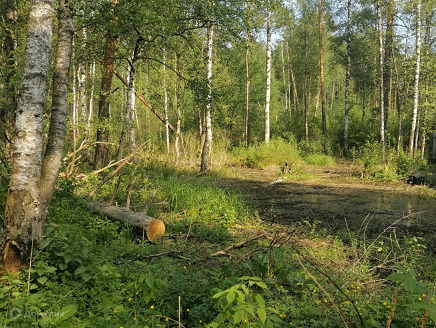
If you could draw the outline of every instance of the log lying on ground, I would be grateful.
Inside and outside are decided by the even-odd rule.
[[[124,222],[128,223],[143,230],[148,240],[152,241],[160,238],[165,232],[165,226],[162,221],[149,216],[142,213],[137,213],[129,211],[125,209],[120,208],[99,203],[94,202],[90,204],[91,206],[91,210],[96,213],[104,215],[113,220]]]

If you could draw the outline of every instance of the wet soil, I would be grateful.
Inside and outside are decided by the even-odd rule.
[[[308,173],[300,177],[296,176],[286,178],[280,175],[280,170],[278,166],[272,166],[262,170],[234,168],[235,179],[216,180],[216,184],[226,189],[238,191],[245,195],[261,219],[286,224],[303,221],[316,222],[331,231],[346,230],[369,235],[378,234],[386,229],[411,233],[416,233],[433,238],[436,231],[436,195],[435,191],[425,186],[412,186],[404,182],[375,182],[351,176],[352,167],[348,163],[334,166],[306,166],[301,169]]]

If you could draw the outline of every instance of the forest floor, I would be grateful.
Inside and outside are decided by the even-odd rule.
[[[251,207],[262,220],[285,224],[306,221],[317,224],[319,228],[325,228],[329,231],[347,230],[359,235],[375,236],[386,230],[401,230],[405,232],[422,234],[430,240],[435,235],[436,229],[435,190],[424,186],[413,186],[403,182],[378,182],[354,177],[357,168],[348,163],[344,163],[331,166],[324,166],[306,165],[298,168],[299,175],[281,175],[279,166],[270,166],[263,169],[252,169],[233,167],[233,177],[229,179],[218,179],[215,183],[222,188],[240,192],[248,199]]]

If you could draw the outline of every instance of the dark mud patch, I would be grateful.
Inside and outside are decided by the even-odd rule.
[[[284,224],[306,221],[311,222],[317,221],[331,231],[346,230],[361,234],[373,235],[378,234],[386,229],[422,234],[429,238],[433,239],[436,232],[436,199],[433,192],[425,190],[425,186],[414,187],[401,182],[389,183],[374,182],[350,177],[350,166],[343,165],[336,167],[304,167],[309,173],[309,178],[284,178],[280,177],[278,168],[271,167],[265,170],[239,170],[235,179],[219,180],[215,183],[225,188],[238,191],[245,195],[261,219]]]

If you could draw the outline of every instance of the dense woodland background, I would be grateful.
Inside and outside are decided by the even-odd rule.
[[[101,2],[71,1],[69,5],[74,19],[74,44],[70,72],[67,152],[89,143],[89,152],[80,159],[97,168],[116,158],[123,127],[129,129],[130,142],[139,145],[148,140],[158,145],[168,143],[166,151],[174,153],[174,143],[178,136],[199,136],[205,132],[204,114],[209,100],[213,134],[229,141],[231,145],[251,145],[265,141],[265,106],[269,103],[271,137],[301,142],[330,154],[345,155],[351,150],[379,140],[388,148],[424,156],[429,133],[434,129],[435,8],[431,1],[390,1],[377,3],[373,1],[298,1],[292,2],[266,1],[245,2],[241,1],[192,2],[176,1],[143,3],[139,1]],[[28,2],[2,1],[1,100],[2,131],[8,136],[2,148],[5,161],[12,136],[13,119],[21,76],[28,6]],[[207,57],[207,24],[214,27],[210,100],[208,94]],[[267,24],[272,34],[270,101],[266,100]],[[133,87],[142,100],[133,99],[122,80]],[[323,58],[323,75],[320,74],[320,58]],[[95,141],[109,143],[96,145]],[[93,155],[97,146],[98,156]]]
[[[72,0],[0,0],[0,134],[0,209],[3,226],[1,239],[3,268],[23,274],[6,273],[1,277],[0,308],[5,307],[4,326],[23,327],[34,322],[43,327],[172,327],[279,327],[292,325],[308,327],[424,327],[436,318],[432,238],[429,253],[421,231],[392,229],[396,222],[376,225],[370,235],[366,217],[359,231],[338,232],[320,228],[316,217],[285,225],[260,222],[258,210],[227,184],[237,181],[239,168],[259,169],[274,165],[276,172],[270,176],[267,169],[258,175],[306,180],[305,164],[335,164],[335,158],[347,163],[348,176],[396,182],[419,170],[419,182],[434,184],[430,134],[436,130],[436,3],[430,0],[258,1],[226,0],[118,0],[102,1]],[[92,214],[88,203],[95,200],[118,205],[163,219],[169,231],[163,242],[151,244],[129,227]],[[65,313],[61,316],[9,317],[10,310]],[[434,198],[434,191],[422,186],[419,196]],[[229,253],[251,244],[248,252],[241,252]]]

